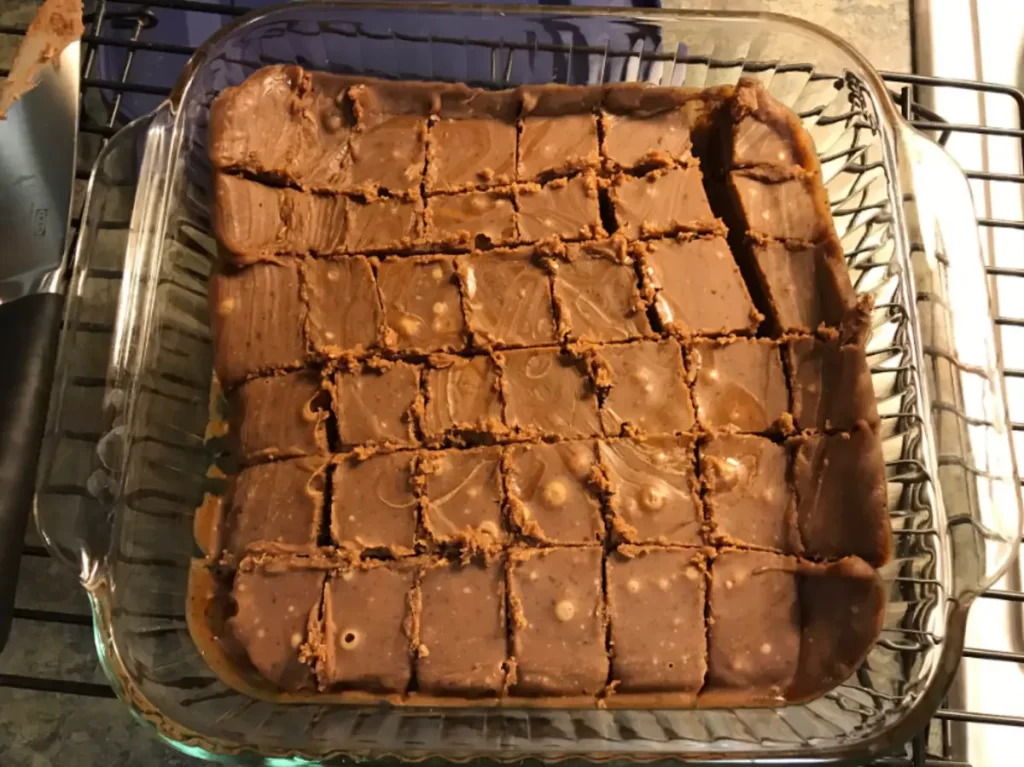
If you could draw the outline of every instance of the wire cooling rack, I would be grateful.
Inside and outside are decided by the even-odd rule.
[[[178,72],[194,48],[180,43],[176,30],[212,29],[250,9],[195,0],[151,0],[144,5],[118,0],[98,0],[87,7],[81,82],[82,103],[72,236],[77,236],[85,185],[99,149],[128,119],[156,106],[170,89],[165,77],[153,77],[153,63],[159,61],[164,74]],[[111,706],[100,701],[115,696],[96,671],[90,632],[92,621],[76,580],[54,562],[32,531],[23,548],[23,584],[14,616],[16,623],[12,636],[24,637],[0,657],[0,694],[30,691],[57,696],[75,696],[75,708],[88,717],[110,717]],[[943,145],[956,133],[975,133],[1012,139],[1024,145],[1024,130],[957,123],[954,115],[939,116],[916,100],[921,88],[966,89],[987,97],[1012,99],[1019,126],[1024,126],[1024,92],[1010,87],[913,75],[882,73],[905,119]],[[901,751],[876,763],[888,767],[982,767],[955,760],[957,728],[966,725],[1024,728],[1024,703],[1014,712],[977,712],[949,706],[941,708],[930,726]],[[99,320],[86,328],[94,338],[98,356],[95,377],[84,376],[74,381],[84,403],[99,401],[105,386],[104,372],[112,325]],[[116,299],[122,274],[115,264],[108,268],[101,263],[90,273],[99,293]],[[967,176],[979,185],[1010,184],[1024,190],[1024,167],[1011,174],[967,169]],[[965,657],[1007,663],[1007,673],[1019,673],[1016,664],[1024,664],[1024,652],[965,649]],[[1001,587],[987,592],[981,598],[1009,603],[1024,616],[1024,592]],[[1024,265],[989,267],[991,279],[1022,281],[1013,286],[1024,290]],[[1024,220],[980,218],[983,233],[1003,229],[1024,230]],[[24,33],[24,26],[0,26],[0,44],[12,47]],[[1024,318],[999,315],[993,317],[998,332],[1024,328]],[[1023,368],[1004,368],[1008,385],[1024,384]],[[52,647],[59,658],[39,660],[32,645]],[[122,215],[108,226],[128,230],[128,216]],[[82,432],[82,443],[94,444],[100,435]],[[1024,421],[1011,422],[1017,437],[1024,435]],[[67,487],[64,492],[89,495],[86,487]]]

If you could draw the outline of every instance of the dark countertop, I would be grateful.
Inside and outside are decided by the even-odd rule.
[[[97,660],[93,643],[89,603],[74,574],[47,555],[34,529],[27,538],[27,554],[23,559],[16,603],[22,617],[16,618],[9,643],[0,654],[0,763],[6,767],[62,765],[74,764],[80,767],[114,767],[141,764],[173,767],[196,764],[195,760],[173,751],[132,718],[123,704],[112,697]],[[666,0],[666,7],[760,10],[788,13],[817,22],[850,41],[881,69],[909,70],[910,64],[910,0]],[[31,0],[0,0],[0,26],[27,26],[37,4]],[[0,66],[8,66],[18,38],[0,33]],[[74,683],[78,695],[53,691],[54,680]]]

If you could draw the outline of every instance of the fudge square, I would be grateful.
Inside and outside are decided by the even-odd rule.
[[[836,435],[808,435],[792,438],[789,443],[794,450],[793,474],[797,499],[797,518],[805,553],[811,557],[828,558],[856,555],[878,568],[891,559],[891,539],[887,517],[887,492],[884,461],[878,437],[866,427],[858,427],[850,432]]]
[[[311,348],[319,357],[336,358],[348,352],[361,352],[378,344],[383,317],[370,260],[360,256],[347,256],[331,260],[306,258],[302,262],[303,293],[308,304],[306,331]]]
[[[244,178],[216,172],[213,178],[212,224],[217,241],[228,251],[227,255],[236,265],[261,260],[274,261],[280,256],[313,254],[326,255],[345,252],[349,226],[349,199],[342,196],[320,196],[290,188],[274,187]]]
[[[809,170],[817,168],[817,157],[796,115],[772,97],[762,84],[754,80],[744,78],[737,84],[731,110],[733,123],[732,134],[731,160],[733,168],[763,165],[786,167],[797,165]]]
[[[680,236],[676,238],[651,241],[637,246],[644,269],[646,289],[652,299],[656,314],[664,328],[684,337],[695,335],[748,335],[756,331],[763,318],[755,307],[739,269],[725,239],[719,236],[709,237]]]
[[[725,549],[716,556],[710,565],[707,690],[735,690],[775,697],[783,695],[797,671],[801,640],[801,623],[797,567],[797,559],[768,552]]]
[[[322,376],[318,371],[302,370],[292,373],[249,380],[228,395],[230,417],[240,459],[246,463],[265,458],[294,457],[327,453],[327,441],[326,424],[329,414],[329,395],[323,384]]]
[[[600,216],[598,182],[595,174],[581,174],[569,179],[556,179],[545,184],[524,184],[517,188],[516,196],[520,234],[523,241],[531,242],[556,236],[565,241],[596,238],[605,235]]]
[[[222,385],[229,389],[248,376],[302,366],[307,353],[303,331],[306,315],[301,298],[297,260],[290,259],[277,263],[256,263],[241,269],[222,268],[211,275],[210,298],[215,370]]]
[[[375,192],[381,188],[394,195],[417,194],[422,180],[426,157],[427,115],[407,114],[390,114],[380,106],[377,92],[372,86],[356,85],[349,89],[349,97],[353,100],[352,108],[357,117],[357,125],[352,134],[350,146],[351,162],[349,188],[358,191],[366,189]]]
[[[466,346],[465,327],[453,258],[440,256],[391,256],[379,261],[376,269],[378,286],[383,304],[384,324],[394,335],[394,344],[399,350],[426,353],[441,351],[458,351]]]
[[[551,295],[551,277],[546,267],[531,249],[518,249],[511,251],[494,251],[458,258],[457,267],[462,283],[467,324],[477,346],[485,348],[492,346],[529,346],[555,343],[557,339],[555,320]]]
[[[683,168],[658,169],[640,177],[620,176],[613,180],[609,191],[619,232],[625,236],[632,238],[685,231],[700,232],[716,232],[723,228],[712,212],[703,186],[699,166],[690,166]]]
[[[235,574],[232,595],[237,611],[228,620],[233,635],[245,649],[251,663],[262,676],[282,689],[292,691],[314,688],[313,670],[307,660],[303,645],[312,639],[309,630],[310,624],[317,622],[325,577],[322,571],[310,569],[264,569],[258,568],[244,568]]]
[[[470,359],[445,355],[432,355],[429,360],[430,366],[423,371],[426,396],[420,418],[421,428],[428,443],[440,443],[445,436],[458,437],[465,434],[476,436],[506,432],[502,419],[502,407],[499,395],[500,384],[497,365],[490,356],[475,356]]]
[[[634,262],[627,252],[627,241],[621,237],[596,243],[570,244],[560,256],[548,260],[554,272],[553,291],[559,317],[560,333],[571,340],[596,343],[627,340],[653,335],[646,313],[646,305],[639,292]]]
[[[699,549],[619,547],[618,553],[609,554],[607,565],[608,603],[612,650],[611,677],[619,692],[672,692],[695,696],[702,686],[707,666],[704,617],[706,559]]]
[[[704,341],[693,346],[691,354],[691,374],[695,376],[694,393],[698,421],[705,430],[724,429],[745,432],[790,431],[792,424],[788,411],[789,397],[778,344],[766,339],[734,338]]]
[[[684,435],[677,437],[654,437],[641,440],[627,439],[608,440],[599,443],[600,458],[607,484],[613,529],[620,538],[632,543],[646,543],[700,545],[704,517],[695,467],[695,446],[693,437]]]
[[[339,437],[343,445],[380,444],[406,446],[416,443],[414,427],[414,407],[419,397],[420,381],[419,368],[406,362],[375,359],[366,364],[354,363],[353,369],[339,371],[334,380],[333,403]]]
[[[483,118],[440,119],[430,128],[430,145],[427,178],[427,191],[453,191],[482,186],[508,185],[515,177],[517,131],[515,123],[487,116]]]
[[[536,436],[547,434],[569,437],[593,436],[599,433],[598,406],[594,388],[581,360],[555,349],[524,349],[504,352],[501,356],[507,425],[523,435]]]
[[[601,116],[603,127],[603,152],[612,167],[627,169],[649,166],[668,166],[679,163],[685,164],[694,161],[692,133],[705,110],[702,97],[696,93],[673,104],[639,104],[636,99],[645,97],[629,86],[608,86],[607,109]]]
[[[823,328],[839,329],[847,313],[854,310],[856,300],[841,248],[837,242],[831,239],[817,245],[775,241],[749,243],[751,271],[766,301],[775,331],[783,333],[811,333]]]
[[[505,455],[505,468],[509,497],[510,517],[523,535],[540,542],[562,544],[597,544],[604,536],[604,527],[598,495],[597,462],[594,443],[588,442],[532,443],[507,447]]]
[[[348,229],[345,242],[348,253],[364,253],[401,250],[407,250],[415,246],[421,237],[424,214],[422,202],[417,199],[411,200],[381,197],[363,202],[352,199],[347,207]]]
[[[512,190],[495,191],[476,191],[447,195],[439,195],[428,198],[426,209],[426,234],[429,241],[463,249],[481,248],[512,243],[519,237]]]
[[[727,434],[711,435],[700,444],[699,451],[705,490],[705,501],[712,527],[712,539],[719,544],[765,548],[796,554],[802,550],[796,519],[796,507],[794,491],[789,478],[789,454],[785,447],[760,436]]]
[[[345,456],[338,461],[334,469],[332,489],[331,534],[335,544],[347,549],[383,549],[395,556],[413,553],[416,541],[417,505],[412,476],[414,454],[410,452],[374,454],[361,460],[356,456]]]
[[[507,652],[506,625],[505,562],[501,557],[488,562],[451,563],[439,561],[425,568],[421,585],[420,642],[417,655],[417,680],[421,692],[440,695],[495,696],[505,689]]]
[[[793,339],[787,346],[788,363],[795,427],[799,430],[831,430],[850,431],[860,424],[877,431],[880,423],[871,375],[864,350],[855,344],[843,345],[839,339],[825,341],[811,338]]]
[[[617,437],[623,431],[636,435],[674,434],[692,429],[694,422],[694,414],[680,344],[672,338],[664,341],[643,341],[599,347],[595,353],[597,362],[604,375],[598,382],[606,391],[600,410],[604,434]]]
[[[547,116],[543,115],[528,115],[522,118],[521,123],[518,170],[518,178],[523,181],[535,180],[546,175],[566,174],[583,169],[596,167],[600,162],[598,139],[597,115],[589,113]]]
[[[512,690],[514,694],[537,695],[593,695],[605,688],[609,663],[605,648],[606,624],[602,593],[602,549],[590,548],[522,549],[513,551],[509,558],[509,582],[512,619],[513,654],[516,661],[516,682]]]
[[[321,682],[336,689],[354,689],[385,693],[403,693],[409,684],[412,670],[412,649],[417,638],[414,634],[415,624],[411,609],[416,569],[406,562],[374,563],[355,566],[337,573],[327,582],[324,603],[325,662]]]
[[[325,480],[327,467],[323,458],[298,458],[260,464],[243,469],[234,480],[225,515],[225,547],[228,558],[241,557],[247,548],[254,546],[277,551],[311,551],[316,545],[323,511]]]
[[[780,180],[771,174],[766,175],[755,169],[732,171],[729,175],[731,193],[743,219],[747,232],[761,239],[777,239],[796,240],[808,243],[819,242],[834,235],[830,211],[827,198],[819,176],[802,172]]]
[[[847,557],[834,562],[822,563],[801,562],[800,590],[802,641],[797,674],[788,692],[791,699],[811,699],[848,679],[871,648],[882,629],[886,615],[887,594],[881,579],[872,567],[857,557]]]
[[[501,448],[496,445],[473,449],[434,451],[421,453],[418,472],[422,479],[422,517],[423,527],[433,541],[441,543],[464,543],[479,548],[490,548],[505,539],[502,518]]]

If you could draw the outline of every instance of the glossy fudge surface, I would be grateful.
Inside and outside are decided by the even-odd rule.
[[[580,87],[545,85],[493,91],[435,82],[384,82],[273,65],[220,95],[210,113],[211,217],[222,255],[209,283],[213,366],[226,402],[223,470],[228,474],[200,565],[221,587],[220,602],[198,595],[236,672],[260,691],[315,703],[388,701],[392,705],[609,707],[774,706],[821,695],[853,674],[877,638],[886,597],[876,571],[892,558],[880,416],[866,347],[873,307],[854,292],[811,141],[797,117],[753,81],[707,90],[622,84]]]

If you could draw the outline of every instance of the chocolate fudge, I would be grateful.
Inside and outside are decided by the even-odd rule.
[[[516,127],[515,122],[485,117],[443,118],[432,125],[430,132],[430,156],[427,184],[430,191],[454,191],[486,186],[507,185],[513,181],[516,174]]]
[[[641,93],[637,89],[622,85],[610,86],[602,117],[604,142],[603,151],[606,162],[613,168],[629,169],[687,164],[693,161],[694,131],[698,129],[705,111],[705,104],[696,92],[677,89],[672,93]],[[654,95],[645,101],[644,96]]]
[[[467,325],[477,346],[485,348],[507,346],[532,346],[554,343],[557,339],[551,291],[551,277],[542,260],[530,249],[512,251],[491,251],[458,258],[457,264],[462,286]]]
[[[440,195],[428,198],[426,210],[426,236],[429,241],[458,249],[469,249],[515,243],[519,236],[513,195],[511,190],[489,190]]]
[[[625,547],[607,558],[607,594],[612,652],[611,677],[617,691],[626,693],[645,692],[673,693],[685,700],[695,698],[702,686],[707,668],[708,651],[704,616],[705,604],[705,555],[698,549],[676,548],[639,548]]]
[[[823,341],[812,338],[799,338],[787,344],[789,382],[792,398],[792,414],[797,430],[849,431],[861,425],[877,431],[879,424],[878,410],[869,368],[863,350],[853,344],[845,344],[839,339]]]
[[[886,595],[876,571],[893,557],[879,421],[865,345],[872,328],[872,296],[856,296],[833,224],[814,148],[798,117],[754,81],[702,90],[632,83],[581,87],[539,84],[494,92],[434,82],[386,82],[274,65],[225,91],[213,104],[209,137],[211,225],[221,253],[209,286],[216,396],[226,398],[227,437],[211,475],[230,467],[225,497],[210,497],[189,593],[213,636],[202,642],[237,688],[318,704],[609,706],[613,708],[774,706],[817,697],[853,675],[880,633]]]
[[[627,252],[627,241],[620,238],[586,244],[570,245],[547,261],[553,272],[553,294],[558,317],[559,334],[570,340],[597,343],[629,340],[653,335],[644,300],[639,291],[634,261]]]
[[[538,437],[547,434],[569,437],[583,437],[599,434],[598,403],[593,383],[581,359],[556,349],[527,349],[506,351],[501,357],[506,424],[523,436]]]
[[[488,446],[464,450],[424,451],[419,458],[419,474],[421,482],[422,525],[430,540],[440,544],[463,542],[472,547],[484,549],[493,548],[506,540],[503,512],[503,485],[501,471],[501,446]]]
[[[525,241],[536,241],[556,237],[566,241],[577,240],[591,240],[605,235],[599,207],[598,180],[593,174],[582,174],[569,179],[559,178],[542,185],[538,184],[520,185],[517,195],[517,205],[520,236]]]
[[[214,369],[222,385],[227,388],[233,387],[248,377],[301,367],[306,357],[304,330],[307,310],[301,297],[299,265],[291,260],[278,263],[258,263],[239,270],[226,267],[210,276],[210,313],[214,350]]]
[[[363,352],[379,345],[382,335],[382,311],[371,264],[367,258],[357,256],[332,260],[306,259],[301,263],[302,295],[306,310],[305,331],[308,345],[315,356],[326,358],[336,358],[346,354]],[[288,322],[287,315],[282,312],[278,322]]]
[[[526,181],[536,180],[549,176],[563,175],[584,169],[595,168],[600,164],[598,118],[592,113],[579,114],[543,115],[527,115],[521,121],[519,144],[518,179]]]
[[[712,540],[723,545],[765,548],[793,554],[800,553],[802,549],[798,527],[795,494],[790,478],[790,457],[786,447],[760,436],[724,433],[711,436],[701,443],[699,453],[705,490],[704,500],[711,529]]]
[[[730,187],[733,198],[747,231],[761,238],[776,240],[792,240],[808,243],[820,242],[834,232],[824,190],[817,176],[798,173],[790,177],[779,178],[756,169],[749,169],[730,172]]]
[[[417,533],[417,502],[413,473],[415,454],[406,452],[373,454],[365,459],[357,456],[341,458],[334,467],[330,513],[331,539],[339,546],[351,550],[380,549],[396,556],[412,553],[415,549]]]
[[[237,444],[237,454],[243,462],[252,463],[268,459],[320,454],[329,451],[327,423],[330,411],[329,394],[320,371],[301,370],[292,373],[253,379],[242,384],[229,395],[228,400],[232,426],[231,431]]]
[[[347,187],[351,160],[350,140],[354,123],[346,111],[349,83],[303,70],[299,65],[265,67],[237,86],[227,89],[211,104],[209,153],[212,166],[216,169],[242,171],[255,176],[295,182],[299,187],[324,191],[339,191]]]
[[[515,660],[516,676],[513,693],[527,695],[594,695],[603,689],[607,681],[609,661],[606,651],[606,618],[602,587],[603,575],[602,550],[597,548],[514,549],[509,560],[509,581],[513,656]]]
[[[619,232],[628,237],[648,236],[670,234],[678,231],[715,232],[722,228],[712,212],[703,184],[700,170],[696,165],[683,168],[657,169],[641,177],[619,176],[612,181],[610,196]]]
[[[835,242],[810,245],[768,241],[749,243],[750,272],[754,275],[755,287],[764,298],[770,322],[777,332],[808,334],[816,332],[838,333],[849,312],[855,311],[856,301],[842,256],[841,250]]]
[[[709,706],[756,702],[769,705],[813,698],[846,679],[862,659],[880,629],[886,596],[878,575],[867,563],[853,556],[827,563],[812,562],[771,552],[725,548],[716,555],[710,565],[708,607],[708,667],[706,684],[702,694]]]
[[[419,689],[426,693],[467,697],[494,696],[506,689],[507,651],[505,564],[500,559],[488,562],[438,562],[425,569],[422,578],[419,622],[420,642],[417,648],[416,672]]]
[[[510,518],[521,534],[532,541],[557,544],[598,545],[604,537],[604,527],[598,493],[599,481],[594,443],[588,442],[542,443],[512,446],[505,450],[505,475],[507,479]]]
[[[763,316],[756,310],[737,264],[724,238],[714,237],[684,237],[651,241],[638,246],[648,292],[661,327],[683,338],[696,336],[751,335],[758,327]]]
[[[738,168],[765,166],[790,167],[796,166],[812,172],[818,168],[817,157],[809,137],[802,127],[799,117],[773,99],[765,89],[752,81],[741,81],[736,88],[734,97],[730,103],[732,129],[731,152],[731,165]]]
[[[329,469],[322,458],[298,458],[254,465],[243,469],[232,482],[225,510],[223,526],[224,555],[228,560],[241,558],[247,550],[254,548],[283,551],[312,551],[317,543],[323,512],[326,476]]]
[[[311,252],[323,256],[344,253],[347,249],[350,227],[348,198],[341,196],[319,196],[286,187],[272,187],[238,176],[217,172],[214,176],[214,230],[219,241],[228,252],[231,261],[240,264],[262,260],[272,260],[281,255],[304,255]]]
[[[858,556],[874,566],[880,566],[889,560],[891,553],[891,536],[887,527],[887,489],[882,451],[876,435],[867,428],[859,427],[849,432],[833,435],[819,434],[794,438],[789,442],[793,451],[793,474],[797,504],[797,518],[805,554],[821,558],[836,558],[848,555]]]
[[[362,84],[352,85],[348,92],[349,104],[356,122],[350,141],[350,169],[349,187],[366,194],[382,190],[396,196],[418,193],[424,175],[428,119],[428,115],[421,101],[413,99],[391,98],[386,89]]]
[[[650,435],[673,434],[688,431],[694,426],[694,415],[681,348],[674,339],[659,341],[642,341],[604,346],[594,354],[602,374],[598,381],[605,390],[600,411],[604,433],[608,436],[617,436],[621,433]]]
[[[507,431],[502,418],[502,404],[500,396],[499,370],[496,362],[489,356],[460,357],[434,354],[422,374],[422,391],[425,397],[420,415],[420,426],[427,442],[432,444],[443,443],[445,438],[458,439],[464,437],[502,434]]]
[[[377,198],[366,201],[354,199],[348,207],[348,231],[346,239],[346,249],[352,253],[385,252],[412,248],[420,240],[424,224],[424,213],[421,201],[392,198]]]
[[[376,263],[377,284],[382,304],[385,329],[394,335],[390,344],[400,350],[425,353],[440,351],[458,351],[466,346],[467,336],[454,260],[446,256],[410,257],[388,256]]]
[[[780,700],[797,672],[801,642],[800,603],[796,560],[767,552],[726,549],[711,562],[708,606],[711,618],[708,628],[708,690],[739,689],[757,696],[773,697]]]
[[[239,571],[235,577],[232,591],[235,613],[227,620],[235,638],[244,646],[250,663],[262,678],[287,692],[315,686],[314,671],[316,649],[310,645],[318,638],[317,626],[325,578],[324,572],[311,569],[275,570],[246,568]]]
[[[691,435],[678,436],[612,440],[600,442],[600,458],[609,496],[608,506],[611,513],[611,525],[616,536],[629,543],[699,545],[703,542],[704,517],[695,461],[695,440]]]
[[[417,645],[416,624],[412,611],[415,570],[406,563],[374,563],[342,569],[327,581],[323,603],[324,641],[324,667],[320,677],[321,684],[337,689],[353,689],[387,693],[403,693],[411,679],[413,648]]]
[[[332,393],[332,402],[339,442],[344,446],[371,445],[412,446],[416,441],[414,411],[420,394],[420,372],[417,366],[401,361],[373,359],[366,365],[358,364],[351,369],[343,369],[335,375]]]
[[[792,418],[788,412],[789,397],[778,344],[770,340],[729,338],[718,340],[702,341],[690,349],[697,419],[703,428],[711,431],[766,432],[774,430],[789,431]]]

